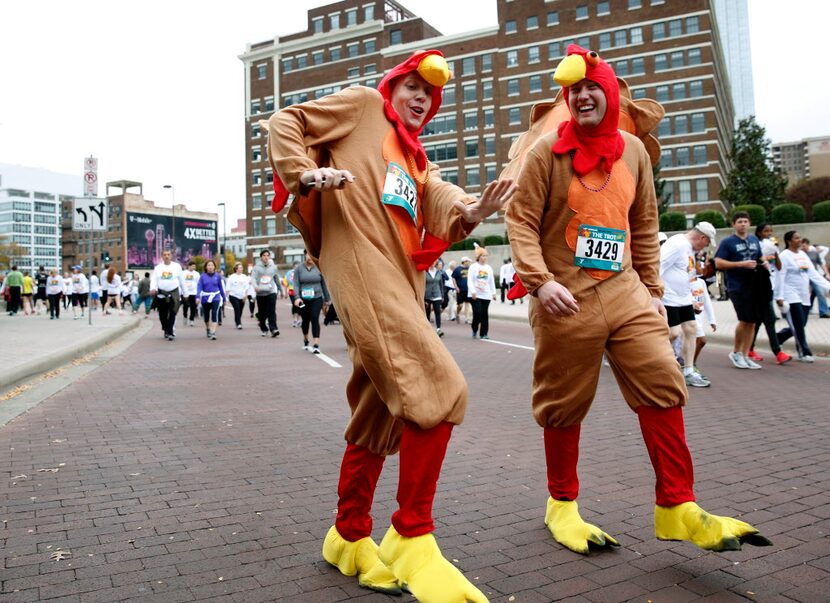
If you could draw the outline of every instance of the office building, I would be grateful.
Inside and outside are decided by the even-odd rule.
[[[727,69],[735,116],[735,126],[742,119],[755,115],[753,78],[748,8],[747,0],[712,0],[717,27]]]
[[[830,136],[808,138],[792,142],[775,143],[771,145],[773,165],[786,175],[789,185],[794,185],[805,179],[830,176]]]
[[[535,103],[553,98],[559,89],[550,77],[571,42],[598,51],[629,84],[635,97],[657,99],[668,112],[656,133],[662,144],[661,175],[671,196],[671,209],[691,216],[703,209],[727,210],[719,198],[729,167],[728,152],[733,133],[734,111],[722,49],[709,0],[674,2],[663,0],[497,0],[498,22],[487,28],[446,36],[396,2],[347,0],[308,10],[307,30],[250,45],[240,57],[245,66],[247,213],[250,250],[271,246],[281,260],[283,250],[302,246],[298,235],[282,214],[274,215],[270,209],[273,177],[266,158],[265,139],[258,123],[280,108],[324,96],[352,85],[376,86],[383,73],[418,49],[440,48],[448,58],[455,77],[445,88],[442,108],[420,136],[429,157],[441,166],[444,178],[459,184],[471,193],[476,193],[504,167],[512,141],[527,128],[530,109]],[[493,216],[476,233],[504,232],[501,216]]]

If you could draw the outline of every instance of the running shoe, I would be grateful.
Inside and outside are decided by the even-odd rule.
[[[710,386],[709,382],[704,380],[701,376],[694,371],[684,376],[687,387],[705,388]]]
[[[439,328],[436,331],[436,332],[439,337],[443,337],[444,335],[443,329]]]
[[[695,374],[696,374],[704,381],[708,384],[711,384],[711,381],[696,367],[694,367],[693,370]]]
[[[242,330],[243,328],[241,324],[237,324],[239,325],[236,325],[237,330]]]
[[[483,340],[490,340],[490,339],[489,335],[482,335],[480,338]]]
[[[746,361],[743,356],[740,352],[730,352],[728,356],[730,360],[735,367],[739,369],[748,369],[749,367]]]
[[[748,368],[754,370],[758,370],[762,369],[761,365],[757,364],[755,361],[747,357],[744,357],[744,360]]]
[[[308,339],[304,339],[303,348],[304,350],[308,349],[309,344],[309,340]]]
[[[747,357],[753,361],[757,362],[761,362],[763,361],[763,357],[762,357],[753,350],[750,350],[747,356]]]
[[[267,331],[261,331],[261,336],[263,337],[267,337],[268,333]]]
[[[280,335],[280,331],[278,329],[271,332],[271,337],[274,338],[278,337]]]
[[[781,365],[792,360],[792,356],[791,356],[787,354],[783,351],[779,351],[779,352],[776,357],[776,360],[777,364]]]
[[[477,338],[477,335],[475,331],[473,331],[472,334],[472,338],[475,339]]]
[[[314,344],[312,349],[312,353],[315,354],[319,354],[321,353],[318,344]]]
[[[212,340],[216,340],[216,335],[215,331],[211,331],[209,337]]]
[[[799,361],[806,363],[814,363],[815,361],[813,356],[809,355],[799,356]]]

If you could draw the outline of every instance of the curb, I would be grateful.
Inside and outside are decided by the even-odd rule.
[[[111,331],[96,336],[78,347],[41,358],[11,371],[3,373],[0,377],[0,392],[5,391],[17,383],[26,379],[52,370],[76,358],[84,355],[114,341],[130,331],[136,328],[141,324],[141,320],[136,319]]]

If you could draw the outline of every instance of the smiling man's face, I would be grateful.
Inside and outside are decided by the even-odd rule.
[[[569,88],[568,105],[571,114],[579,126],[585,128],[592,128],[598,126],[604,117],[607,109],[607,101],[604,91],[597,83],[587,79],[583,79]]]
[[[411,131],[419,131],[431,107],[433,86],[428,83],[416,72],[410,72],[401,78],[395,85],[391,95],[391,103],[406,128]]]

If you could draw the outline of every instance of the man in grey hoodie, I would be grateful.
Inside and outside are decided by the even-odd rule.
[[[259,324],[262,336],[267,336],[269,331],[272,337],[277,337],[280,333],[277,325],[276,306],[277,296],[283,297],[281,281],[276,266],[272,260],[270,251],[264,249],[260,254],[260,260],[254,267],[251,273],[251,281],[255,290]]]

